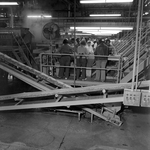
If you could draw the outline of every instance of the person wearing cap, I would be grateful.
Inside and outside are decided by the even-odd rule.
[[[87,43],[86,47],[88,51],[87,64],[88,69],[87,67],[86,72],[87,77],[91,77],[91,69],[89,69],[93,66],[94,60],[94,53],[93,48],[91,44],[91,41],[87,41]]]
[[[79,67],[86,67],[87,63],[87,56],[85,55],[88,55],[88,51],[86,47],[86,41],[84,40],[82,40],[79,47],[77,49],[77,53],[76,66]],[[81,75],[82,80],[86,80],[86,68],[82,68],[82,77]],[[81,72],[81,68],[77,68],[76,75],[76,76],[77,81],[80,77]]]
[[[105,69],[107,62],[108,57],[107,59],[107,57],[109,54],[107,47],[104,45],[104,40],[103,42],[101,38],[98,43],[98,45],[94,53],[95,54],[96,66],[96,68],[100,68],[102,69],[97,69],[96,72],[96,76],[94,80],[104,82],[106,78],[106,73]],[[96,56],[97,55],[104,55],[102,56]]]
[[[72,54],[73,52],[71,45],[70,47],[69,44],[68,39],[64,39],[63,44],[59,51],[60,55],[61,53],[62,55],[60,59],[60,63],[59,61],[60,65],[59,74],[59,78],[63,78],[65,75],[65,79],[68,79],[69,77],[69,67],[68,66],[70,66],[71,58],[72,57],[68,54]],[[63,66],[67,66],[66,68],[64,67],[60,67]]]

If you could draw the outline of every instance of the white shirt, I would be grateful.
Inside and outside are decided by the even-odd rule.
[[[94,59],[94,51],[93,51],[93,47],[91,45],[90,46],[86,45],[86,48],[87,48],[88,52],[89,55],[91,55],[91,56],[89,56],[90,59]],[[93,56],[92,56],[93,55]]]
[[[96,49],[97,45],[97,41],[95,44],[94,42],[94,49]]]

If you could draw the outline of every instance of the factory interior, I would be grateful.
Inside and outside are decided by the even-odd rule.
[[[150,0],[15,0],[1,0],[0,3],[0,150],[150,150]]]

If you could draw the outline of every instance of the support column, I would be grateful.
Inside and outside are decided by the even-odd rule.
[[[137,21],[136,34],[135,50],[134,53],[134,59],[133,70],[132,83],[132,88],[130,89],[134,90],[134,84],[135,78],[136,64],[137,53],[138,47],[138,35],[139,31],[140,19],[140,15],[141,9],[140,11],[141,5],[142,0],[139,0],[138,3],[138,12]]]
[[[142,0],[141,1],[141,7],[140,11],[141,9],[140,16],[140,23],[139,27],[140,33],[139,31],[140,36],[139,34],[138,47],[138,56],[137,60],[138,58],[137,63],[136,76],[136,85],[135,89],[137,90],[138,86],[138,81],[139,77],[138,79],[139,66],[140,56],[141,42],[141,38],[142,26],[143,10],[143,5],[144,1]]]

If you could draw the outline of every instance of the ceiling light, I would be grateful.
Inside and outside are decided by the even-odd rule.
[[[109,36],[113,34],[109,33],[98,33],[94,32],[90,34],[99,35],[104,35],[108,36],[109,34]]]
[[[99,27],[75,27],[75,29],[82,29],[80,30],[84,29],[82,30],[87,29],[96,30],[97,28],[97,30],[101,28]],[[74,27],[70,27],[70,29],[74,29]]]
[[[77,29],[77,31],[91,31],[104,32],[112,32],[110,31],[115,32],[121,32],[123,30],[104,30],[100,29],[96,30],[86,29]]]
[[[91,3],[129,3],[134,1],[132,0],[80,0],[80,3],[86,4]]]
[[[106,0],[106,3],[129,3],[133,2],[133,0]]]
[[[91,35],[91,33],[76,33],[75,35]],[[73,34],[74,35],[74,34]]]
[[[0,5],[18,5],[18,3],[16,2],[0,2]]]
[[[89,33],[99,35],[107,35],[118,34],[116,33],[111,33],[109,32],[105,33],[101,32],[103,33],[99,32],[86,32],[84,33]]]
[[[44,15],[43,17],[47,18],[51,18],[53,16],[49,15]]]
[[[76,30],[82,30],[80,31],[85,30],[133,30],[133,27],[75,27]],[[70,27],[70,29],[74,30],[74,27]]]
[[[29,15],[26,17],[31,18],[51,18],[53,16],[47,15]]]
[[[75,35],[92,35],[89,33],[75,33]],[[74,35],[74,33],[67,33],[69,35]],[[62,33],[60,34],[62,35],[66,35],[66,33]]]
[[[105,3],[105,0],[81,0],[80,3],[86,4],[87,3]]]
[[[96,16],[96,17],[99,16],[121,16],[121,14],[90,14],[91,17]]]
[[[106,30],[78,30],[78,31],[82,32],[80,31],[90,33],[96,32],[99,33],[107,33],[116,34],[122,31],[119,31],[115,30],[117,31],[113,30],[108,30],[110,31]]]
[[[133,30],[133,27],[101,27],[102,30]]]
[[[102,32],[92,31],[84,31],[84,33],[99,34],[105,34],[109,35],[114,34],[109,32],[104,32],[100,33]]]

